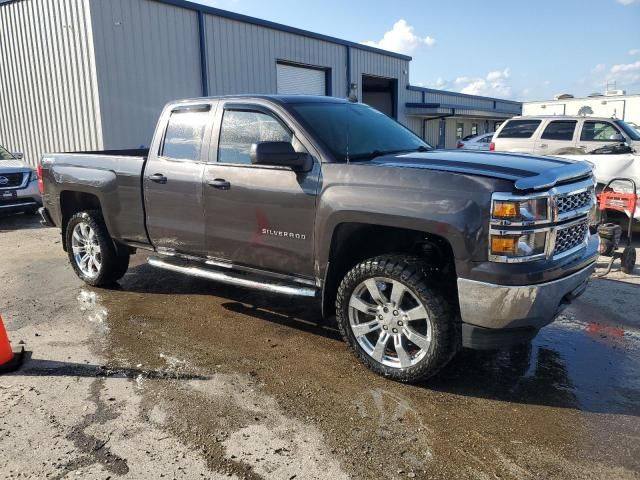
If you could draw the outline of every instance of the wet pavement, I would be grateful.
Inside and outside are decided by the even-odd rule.
[[[13,406],[0,409],[0,476],[66,477],[81,472],[83,478],[161,478],[227,478],[526,478],[640,478],[640,278],[614,271],[607,279],[594,279],[587,292],[554,323],[543,329],[531,345],[504,352],[463,352],[435,378],[419,386],[394,383],[372,374],[352,357],[331,321],[323,322],[309,301],[260,294],[147,267],[144,255],[134,256],[130,270],[115,289],[89,289],[76,278],[62,251],[57,230],[40,228],[26,216],[0,220],[0,308],[13,340],[24,340],[32,354],[21,372],[0,378],[0,401]],[[21,445],[23,455],[40,435],[49,440],[38,454],[37,468],[11,451],[13,445]],[[18,415],[33,414],[33,429],[20,426]],[[64,453],[52,448],[57,438],[65,438]],[[55,429],[48,423],[51,416],[57,417]]]

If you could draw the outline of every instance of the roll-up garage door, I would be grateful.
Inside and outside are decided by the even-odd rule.
[[[296,94],[319,95],[326,95],[326,71],[323,70],[277,63],[277,94]]]

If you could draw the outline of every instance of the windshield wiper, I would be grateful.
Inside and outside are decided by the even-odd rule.
[[[370,152],[365,153],[356,155],[351,155],[349,160],[371,160],[375,158],[380,156],[393,154],[413,152],[425,152],[431,150],[425,146],[420,146],[414,148],[406,149],[388,150],[384,151],[380,150],[374,150]]]

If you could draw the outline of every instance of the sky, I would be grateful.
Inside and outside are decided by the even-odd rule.
[[[490,0],[485,2],[465,0],[349,0],[194,0],[200,3],[344,39],[406,54],[413,57],[410,67],[410,83],[415,85],[518,100],[544,100],[560,93],[570,93],[579,96],[605,91],[607,82],[616,82],[616,88],[640,94],[640,0]]]

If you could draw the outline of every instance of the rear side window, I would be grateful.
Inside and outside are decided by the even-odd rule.
[[[261,112],[232,110],[225,110],[223,117],[219,142],[218,162],[225,163],[250,164],[250,150],[253,143],[272,141],[292,142],[292,135],[280,122],[270,115]]]
[[[505,126],[497,137],[499,138],[530,138],[541,123],[541,120],[512,120],[507,122]]]
[[[572,140],[577,122],[575,121],[553,121],[548,124],[543,133],[541,137],[542,139],[555,140]]]
[[[581,133],[581,141],[613,141],[612,136],[620,133],[618,129],[608,122],[594,121],[585,121]]]
[[[191,110],[180,110],[172,112],[166,129],[164,141],[162,147],[161,156],[178,160],[187,160],[194,161],[199,160],[203,137],[209,115],[209,107],[205,109]]]

